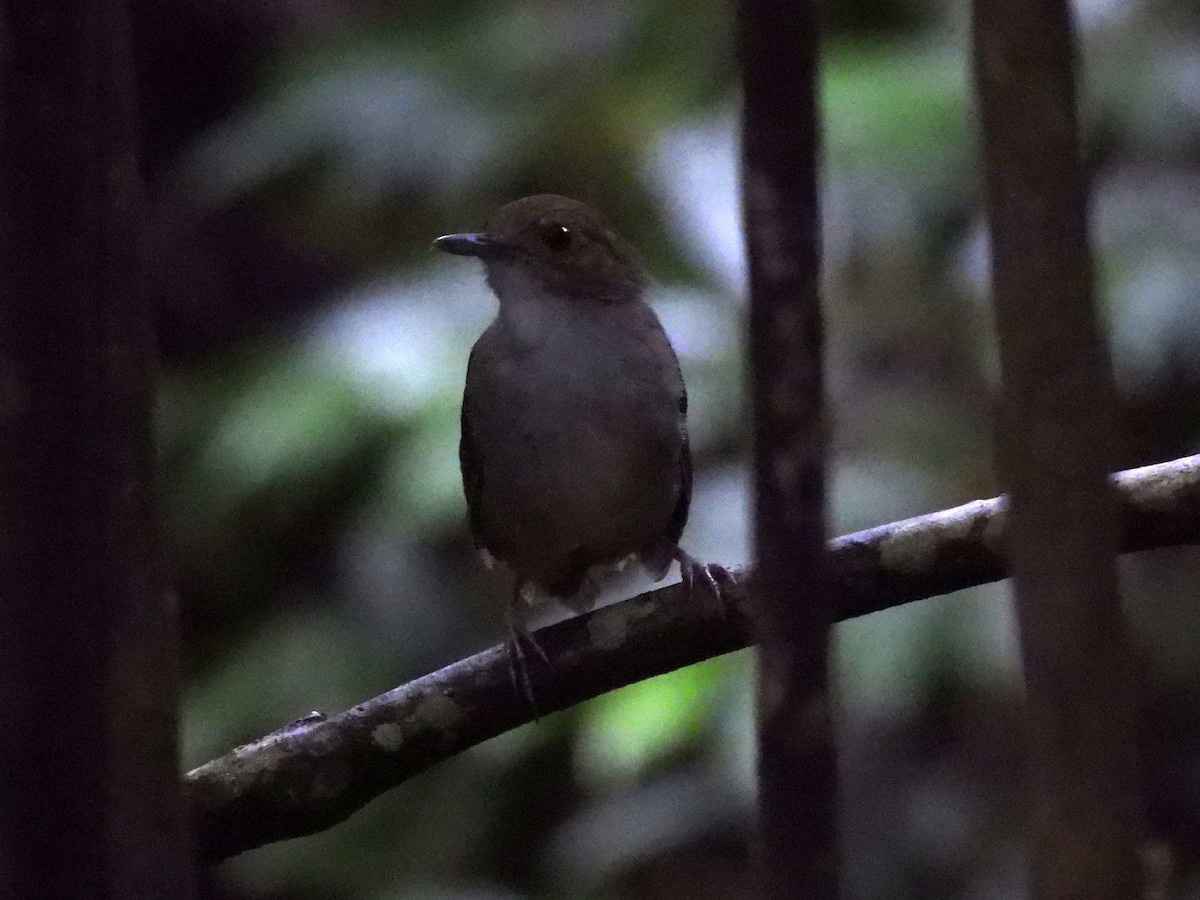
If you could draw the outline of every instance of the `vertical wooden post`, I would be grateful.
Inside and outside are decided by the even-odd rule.
[[[1115,396],[1107,351],[1092,300],[1085,193],[1076,120],[1072,37],[1067,0],[974,0],[974,66],[982,113],[991,239],[995,312],[1003,380],[998,451],[999,472],[1009,497],[1009,544],[1032,736],[1034,894],[1040,898],[1126,898],[1140,896],[1136,848],[1140,814],[1135,772],[1134,695],[1116,572],[1117,530],[1115,496],[1107,478],[1113,462]]]
[[[123,0],[65,0],[49,3],[2,0],[0,15],[0,611],[0,897],[110,899],[191,898],[193,882],[175,753],[176,627],[155,535],[151,409],[155,366],[150,311],[140,283],[135,107],[127,15]]]
[[[753,620],[758,648],[758,708],[761,856],[764,896],[775,898],[829,898],[837,895],[836,834],[836,767],[827,669],[832,610],[825,579],[825,434],[822,319],[819,301],[820,219],[817,185],[818,123],[816,100],[817,37],[814,4],[808,0],[743,0],[740,10],[740,51],[744,82],[742,185],[751,296],[750,335],[751,387],[754,422],[755,548],[758,567],[753,587]]]

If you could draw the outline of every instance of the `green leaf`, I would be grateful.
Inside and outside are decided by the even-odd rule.
[[[696,738],[711,720],[714,701],[717,697],[726,667],[722,659],[714,659],[635,684],[595,699],[587,705],[577,747],[577,764],[584,781],[607,783],[632,780],[666,757]]]
[[[970,148],[968,137],[968,88],[965,49],[940,45],[903,47],[858,43],[838,46],[827,52],[821,87],[828,158],[836,166],[876,173],[885,172],[937,180],[948,176],[944,164],[963,158]]]

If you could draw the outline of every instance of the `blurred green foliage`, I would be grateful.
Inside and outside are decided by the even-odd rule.
[[[689,378],[699,478],[687,546],[721,562],[747,559],[746,434],[740,390],[744,266],[737,227],[734,8],[725,2],[603,0],[587,3],[461,2],[337,5],[321,27],[299,29],[252,62],[257,77],[247,99],[197,135],[170,166],[169,187],[205,211],[247,207],[274,230],[344,267],[344,288],[259,337],[168,366],[161,406],[165,516],[189,633],[184,762],[190,766],[318,708],[331,713],[500,639],[503,583],[478,566],[467,541],[457,468],[458,406],[467,352],[495,304],[470,262],[431,258],[432,237],[479,223],[496,205],[525,193],[554,190],[595,202],[643,252],[660,281],[655,298]],[[836,413],[834,527],[858,528],[990,494],[992,370],[978,173],[963,9],[943,2],[839,3],[822,52],[829,378]],[[746,897],[753,774],[750,667],[740,654],[633,686],[500,738],[397,789],[331,832],[252,852],[220,869],[214,890],[233,898]],[[863,898],[1021,896],[1015,661],[1003,589],[987,588],[846,624],[838,638],[846,781],[845,836],[848,895]],[[1186,0],[1082,5],[1088,161],[1092,161],[1098,282],[1127,399],[1125,463],[1167,458],[1194,448],[1200,421],[1200,88],[1200,27]],[[1147,673],[1170,672],[1169,688],[1196,695],[1196,645],[1161,623],[1194,574],[1196,557],[1180,552],[1129,565],[1132,614],[1144,627]],[[1184,848],[1200,801],[1157,825]],[[1155,657],[1167,631],[1174,637],[1170,665]]]

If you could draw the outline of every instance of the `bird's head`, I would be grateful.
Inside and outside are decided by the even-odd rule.
[[[600,214],[586,204],[558,195],[540,194],[513,201],[493,213],[482,232],[443,235],[434,241],[435,248],[452,254],[479,257],[486,265],[489,281],[503,304],[506,292],[526,286],[570,301],[611,303],[640,298],[649,278],[635,251],[615,233]]]

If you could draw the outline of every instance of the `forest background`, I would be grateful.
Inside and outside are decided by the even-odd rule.
[[[477,267],[429,253],[432,236],[477,226],[495,206],[528,192],[555,191],[593,202],[642,250],[659,281],[653,300],[680,353],[689,388],[698,485],[686,545],[699,557],[735,564],[750,558],[744,360],[745,271],[737,207],[737,89],[730,8],[710,1],[381,3],[368,0],[134,2],[133,17],[143,148],[154,213],[151,265],[166,372],[158,412],[169,551],[185,623],[184,767],[196,765],[314,710],[335,712],[501,639],[503,583],[478,565],[468,541],[456,459],[458,406],[468,348],[495,310]],[[832,530],[840,533],[995,494],[991,457],[996,368],[987,301],[981,180],[963,4],[895,0],[831,4],[822,49],[826,309],[834,428]],[[744,897],[754,792],[751,665],[741,652],[622,690],[494,740],[405,784],[329,832],[252,851],[209,872],[208,895],[231,898]],[[1005,585],[990,586],[841,624],[836,632],[845,881],[854,898],[1021,898],[1026,892],[1019,671]],[[1107,316],[1121,397],[1122,468],[1195,451],[1200,422],[1200,14],[1187,0],[1087,1],[1077,5],[1098,298]],[[1193,600],[1200,558],[1193,548],[1127,558],[1122,571],[1152,726],[1142,745],[1153,834],[1192,871],[1200,843],[1200,608]]]

